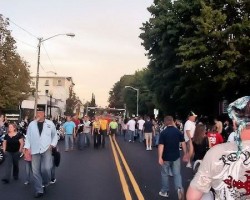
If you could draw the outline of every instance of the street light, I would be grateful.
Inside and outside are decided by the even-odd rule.
[[[138,109],[139,95],[139,89],[135,88],[131,86],[125,86],[125,88],[130,88],[136,91],[137,91],[137,116],[139,116],[138,113]]]
[[[53,36],[49,37],[45,39],[41,38],[37,38],[38,40],[38,55],[37,66],[36,81],[35,96],[34,114],[34,118],[36,115],[37,109],[38,93],[38,88],[39,78],[39,74],[40,58],[40,50],[42,42],[44,42],[45,41],[61,35],[65,35],[70,37],[74,37],[76,35],[73,33],[67,33],[65,34],[57,34]]]

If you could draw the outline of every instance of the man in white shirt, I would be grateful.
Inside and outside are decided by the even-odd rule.
[[[85,140],[85,144],[88,148],[90,146],[91,134],[91,121],[90,123],[89,118],[86,114],[84,117],[83,125],[84,124],[83,132],[85,137],[84,136]]]
[[[189,159],[187,164],[186,167],[191,168],[192,168],[191,162],[190,160],[192,159],[193,151],[193,147],[192,140],[196,126],[195,127],[195,122],[197,115],[193,112],[191,111],[188,116],[188,120],[186,122],[184,126],[184,138],[187,145],[188,155],[189,153]]]
[[[143,142],[144,138],[143,127],[145,122],[141,116],[140,115],[138,122],[137,121],[138,127],[139,141],[141,144]]]
[[[129,142],[134,142],[135,127],[136,123],[134,119],[134,117],[133,117],[128,121],[127,126],[128,134],[128,138]]]
[[[43,107],[37,107],[36,119],[31,122],[28,127],[26,137],[25,144],[24,149],[25,147],[25,153],[30,149],[32,157],[32,162],[33,180],[36,193],[34,198],[41,198],[44,194],[43,183],[45,187],[50,183],[51,179],[52,157],[52,148],[56,146],[58,141],[55,126],[53,122],[49,120],[45,119],[45,113]]]

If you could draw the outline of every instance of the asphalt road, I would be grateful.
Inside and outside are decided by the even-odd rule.
[[[83,151],[76,150],[69,152],[64,152],[64,142],[60,140],[59,145],[61,155],[61,161],[60,165],[56,170],[56,176],[57,182],[47,188],[46,193],[42,199],[51,200],[125,200],[125,194],[120,179],[109,138],[107,136],[106,141],[106,148],[97,150],[92,147],[84,149]],[[166,199],[158,195],[161,185],[160,167],[157,162],[157,149],[155,148],[151,151],[146,151],[143,144],[137,143],[138,142],[132,143],[124,142],[122,137],[117,136],[116,139],[118,144],[139,189],[145,200],[157,200]],[[34,191],[32,184],[28,185],[24,185],[24,161],[20,159],[20,177],[18,181],[13,180],[7,185],[0,183],[0,199],[19,200],[26,200],[33,199]],[[138,199],[137,195],[138,189],[134,189],[135,185],[131,181],[124,165],[120,158],[119,152],[117,152],[120,164],[127,183],[129,192],[133,200]],[[192,173],[191,169],[186,168],[183,162],[182,171],[183,186],[186,190],[192,177]],[[177,195],[174,189],[174,183],[171,179],[171,185],[170,196],[168,199],[173,200],[177,199]],[[0,178],[3,171],[3,163],[0,167]]]

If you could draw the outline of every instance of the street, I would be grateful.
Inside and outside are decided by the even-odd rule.
[[[165,199],[158,195],[161,185],[160,167],[157,161],[157,149],[153,147],[153,151],[146,151],[143,145],[137,142],[133,143],[125,142],[121,136],[117,136],[116,141],[121,150],[120,154],[115,143],[111,145],[109,137],[106,137],[106,147],[102,149],[86,148],[82,151],[76,150],[69,152],[64,152],[64,142],[60,140],[59,145],[61,156],[61,161],[60,165],[56,170],[56,176],[57,182],[47,188],[45,196],[41,199],[53,200],[57,199],[64,200],[112,200],[139,199],[152,200]],[[34,192],[33,185],[24,185],[24,161],[20,160],[20,170],[19,181],[11,180],[10,184],[5,185],[1,183],[0,190],[1,199],[17,200],[22,199],[26,200],[33,199]],[[182,173],[183,185],[186,191],[192,176],[192,170],[185,167],[185,163],[182,164]],[[173,200],[177,199],[177,195],[174,189],[173,179],[171,177],[171,187],[169,199]],[[121,176],[125,176],[125,181],[119,181]],[[113,151],[117,156],[118,162],[115,161]],[[1,175],[3,171],[3,163],[0,167]],[[120,165],[120,173],[117,169],[117,164]],[[121,151],[125,158],[122,162]],[[124,160],[127,162],[128,166],[124,165]],[[128,189],[126,192],[126,184]]]

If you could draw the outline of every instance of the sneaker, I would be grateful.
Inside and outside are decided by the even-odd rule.
[[[160,196],[165,197],[169,197],[169,193],[168,192],[164,192],[166,193],[160,191],[159,194]]]
[[[147,146],[146,150],[148,151],[149,149]]]
[[[131,140],[128,141],[131,142]]]
[[[152,150],[152,147],[149,147],[149,150]]]
[[[24,185],[28,185],[29,183],[29,181],[25,181],[24,184]]]
[[[184,200],[184,193],[182,189],[180,187],[177,192],[178,196],[178,200]]]
[[[188,168],[192,168],[192,166],[190,162],[188,162],[186,166]]]
[[[56,183],[56,179],[52,179],[50,182],[50,184],[55,184]]]

